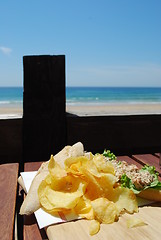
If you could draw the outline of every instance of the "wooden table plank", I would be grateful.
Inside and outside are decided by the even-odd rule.
[[[117,159],[119,161],[124,161],[128,163],[129,164],[135,164],[138,168],[142,168],[142,164],[136,161],[128,156],[118,156]]]
[[[44,229],[40,230],[39,229],[36,219],[33,213],[32,215],[28,216],[24,216],[24,221],[23,232],[24,240],[38,240],[47,239],[47,237]],[[28,162],[24,164],[24,171],[34,171],[38,170],[42,163],[43,162]]]
[[[160,158],[161,153],[160,155],[160,153],[154,153],[154,155]]]
[[[161,167],[161,153],[155,153],[154,155],[158,157],[159,159],[159,164]]]
[[[156,170],[157,172],[158,170],[160,177],[161,175],[161,167],[159,165],[159,158],[151,154],[139,154],[137,155],[132,155],[132,156],[134,159],[135,160],[140,163],[142,164],[146,164],[150,165],[155,166]]]
[[[40,167],[43,162],[26,162],[24,165],[24,170],[25,172],[30,171],[37,171]]]
[[[161,210],[159,206],[153,207],[149,206],[140,208],[138,213],[130,216],[129,214],[124,214],[120,217],[118,221],[111,224],[101,224],[100,231],[96,235],[92,236],[89,235],[89,226],[90,222],[85,220],[74,221],[63,224],[53,225],[55,226],[48,227],[47,232],[51,240],[69,240],[73,239],[82,240],[124,240],[122,239],[129,240],[137,240],[141,239],[146,240],[160,240],[161,236],[160,220]],[[127,220],[131,219],[135,217],[144,221],[146,225],[132,228],[127,228]]]
[[[1,193],[0,200],[0,239],[6,240],[10,240],[13,239],[14,228],[15,210],[16,203],[17,187],[17,183],[19,164],[17,163],[13,163],[11,164],[4,164],[0,165],[0,195]]]
[[[35,217],[33,213],[32,215],[28,216],[24,216],[24,225],[23,232],[24,240],[40,240],[44,239],[42,240],[48,239],[46,235],[45,230],[43,229],[40,230],[37,224],[36,218]]]

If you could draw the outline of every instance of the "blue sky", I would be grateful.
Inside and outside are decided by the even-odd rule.
[[[24,55],[35,55],[45,54],[54,55],[65,54],[66,58],[66,86],[161,86],[161,0],[58,0],[30,0],[26,1],[18,0],[6,0],[0,2],[0,86],[23,86],[23,66],[22,59]]]

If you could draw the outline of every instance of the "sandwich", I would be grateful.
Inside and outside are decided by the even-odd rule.
[[[104,150],[103,155],[105,157],[106,161],[110,161],[112,164],[115,170],[115,175],[117,178],[117,183],[121,185],[123,187],[131,189],[135,194],[137,196],[150,200],[157,201],[161,201],[161,183],[159,180],[159,175],[154,166],[144,165],[140,170],[136,165],[132,164],[128,164],[127,162],[123,161],[117,161],[117,159],[115,155],[108,150]]]

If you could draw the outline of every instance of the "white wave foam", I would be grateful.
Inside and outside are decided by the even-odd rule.
[[[9,101],[5,100],[1,100],[0,103],[0,105],[8,105],[21,104],[23,103],[23,101],[19,101],[17,100],[13,101],[15,100]]]
[[[22,118],[22,114],[0,114],[0,119],[11,119]]]

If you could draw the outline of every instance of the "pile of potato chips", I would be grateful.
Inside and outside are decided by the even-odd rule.
[[[44,210],[51,214],[55,214],[62,211],[64,215],[71,211],[76,213],[79,217],[91,220],[90,229],[90,234],[93,235],[99,231],[100,227],[100,223],[112,223],[117,220],[120,215],[125,211],[130,213],[137,212],[138,208],[136,198],[133,192],[126,188],[121,187],[116,181],[115,172],[112,164],[106,160],[104,156],[100,154],[92,155],[91,153],[87,155],[79,157],[71,157],[65,160],[64,164],[66,168],[62,168],[55,160],[52,154],[48,165],[49,175],[41,183],[38,189],[38,194],[40,203]]]

